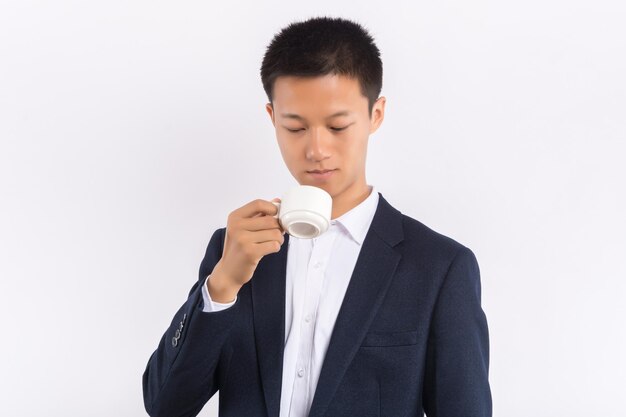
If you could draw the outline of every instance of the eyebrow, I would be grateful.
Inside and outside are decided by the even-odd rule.
[[[303,117],[297,114],[291,113],[284,113],[280,115],[283,116],[281,117],[299,120],[305,120]],[[345,110],[334,113],[325,119],[329,119],[341,116],[346,116],[350,115],[350,111]]]

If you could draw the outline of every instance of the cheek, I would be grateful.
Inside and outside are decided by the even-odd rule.
[[[279,148],[284,160],[288,164],[296,159],[298,154],[300,151],[296,145],[296,143],[292,141],[290,143],[289,139],[282,138],[278,138],[278,144]]]
[[[359,134],[352,137],[349,140],[342,143],[342,154],[350,156],[350,160],[355,161],[359,161],[364,158],[367,150],[367,146],[368,136],[362,132],[359,132]]]

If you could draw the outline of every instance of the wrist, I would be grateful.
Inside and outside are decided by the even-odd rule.
[[[221,270],[219,262],[214,269],[206,283],[209,294],[212,300],[219,303],[229,303],[235,300],[238,293],[241,287],[235,283]]]

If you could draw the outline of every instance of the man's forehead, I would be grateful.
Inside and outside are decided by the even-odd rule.
[[[358,80],[346,76],[333,74],[318,76],[299,76],[285,75],[277,77],[274,82],[274,95],[282,94],[287,96],[296,97],[300,94],[306,95],[327,94],[337,94],[342,95],[360,93],[360,86]]]

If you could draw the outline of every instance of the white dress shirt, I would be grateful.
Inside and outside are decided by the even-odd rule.
[[[331,225],[325,233],[313,239],[302,239],[289,236],[286,272],[285,335],[280,413],[280,417],[304,417],[308,415],[315,392],[321,369],[338,313],[340,308],[364,239],[368,231],[378,204],[379,195],[374,186],[370,186],[370,194],[365,200],[338,218],[331,220]],[[237,298],[229,303],[217,303],[210,298],[205,281],[202,291],[204,299],[204,311],[208,313],[225,309],[235,304]]]

